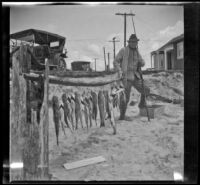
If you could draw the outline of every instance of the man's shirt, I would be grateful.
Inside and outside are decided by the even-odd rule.
[[[142,67],[143,65],[144,67],[145,63],[140,54],[136,49],[132,49],[127,46],[127,47],[121,49],[117,55],[115,59],[113,64],[114,64],[115,69],[118,70],[121,68],[122,72],[125,74],[126,78],[130,80],[134,80],[135,76],[139,76],[137,70],[138,64],[139,62]]]

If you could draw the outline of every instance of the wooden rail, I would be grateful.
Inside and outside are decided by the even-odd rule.
[[[68,77],[61,77],[50,75],[49,76],[49,83],[54,84],[64,85],[69,86],[102,86],[111,83],[115,81],[117,81],[121,79],[118,74],[119,73],[113,73],[113,74],[101,76],[91,78],[89,77],[76,78]],[[42,74],[36,74],[34,73],[30,74],[26,74],[25,72],[24,77],[25,79],[34,80],[32,81],[37,81],[40,75],[43,76]]]

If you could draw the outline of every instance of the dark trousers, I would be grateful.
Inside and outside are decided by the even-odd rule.
[[[141,97],[139,105],[139,107],[143,107],[145,104],[145,98],[144,91],[145,89],[145,93],[147,97],[148,96],[150,92],[149,86],[148,88],[144,83],[144,90],[143,89],[142,84],[142,80],[137,78],[136,76],[135,79],[132,81],[128,80],[124,83],[123,83],[125,88],[126,100],[127,101],[120,100],[121,104],[120,102],[120,117],[124,117],[126,112],[128,101],[129,103],[130,97],[131,87],[133,86],[140,94],[141,92]]]

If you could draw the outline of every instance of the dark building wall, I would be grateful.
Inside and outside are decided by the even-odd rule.
[[[174,59],[175,63],[174,68],[176,70],[183,70],[184,68],[184,57],[181,59],[177,59],[177,43],[174,43],[174,57],[175,61]]]

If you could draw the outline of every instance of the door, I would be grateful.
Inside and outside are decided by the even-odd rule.
[[[173,52],[169,51],[167,53],[167,69],[170,70],[172,69],[172,53]]]

